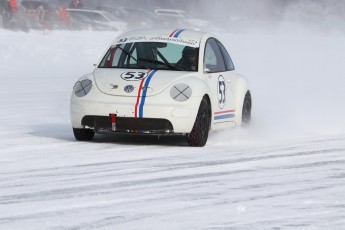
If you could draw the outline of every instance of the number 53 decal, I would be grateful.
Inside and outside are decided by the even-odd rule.
[[[121,74],[121,78],[127,81],[137,81],[142,79],[146,77],[147,76],[146,72],[125,72]]]
[[[224,106],[226,101],[226,89],[225,80],[223,76],[221,74],[218,79],[218,84],[217,88],[218,94],[218,102],[220,109],[223,109]]]

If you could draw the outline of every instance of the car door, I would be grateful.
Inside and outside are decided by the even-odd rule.
[[[205,47],[204,62],[204,73],[211,89],[212,94],[211,98],[212,108],[212,125],[219,126],[228,125],[225,123],[229,123],[233,122],[235,114],[235,103],[233,99],[234,96],[233,91],[232,83],[232,79],[229,68],[229,62],[226,63],[223,56],[223,48],[225,47],[220,48],[219,43],[215,38],[211,38],[207,40]]]

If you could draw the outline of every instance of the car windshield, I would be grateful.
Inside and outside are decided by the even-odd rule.
[[[198,48],[181,45],[173,43],[157,42],[135,42],[131,43],[118,44],[111,47],[105,55],[98,67],[101,68],[119,68],[142,69],[174,70],[177,71],[198,71]]]

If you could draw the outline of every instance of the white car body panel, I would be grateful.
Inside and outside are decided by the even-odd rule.
[[[199,47],[199,71],[187,71],[144,69],[109,68],[97,68],[90,74],[81,77],[79,81],[86,79],[93,81],[90,92],[83,97],[79,97],[72,93],[70,106],[72,126],[76,128],[91,128],[82,124],[83,116],[108,116],[115,113],[118,117],[137,118],[135,119],[150,118],[165,119],[171,122],[174,134],[190,133],[195,122],[201,100],[206,96],[210,99],[211,118],[210,129],[214,130],[228,128],[241,124],[242,108],[244,97],[249,90],[247,80],[234,70],[230,71],[210,73],[206,72],[203,66],[205,48],[205,44],[209,38],[217,38],[209,34],[190,30],[138,30],[121,34],[111,43],[110,48],[120,44],[142,41],[171,42],[190,46]],[[189,86],[190,90],[187,96],[176,95],[189,98],[184,101],[177,101],[173,94],[179,93],[173,87],[180,84]]]

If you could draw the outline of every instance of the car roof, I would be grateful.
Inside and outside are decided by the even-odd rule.
[[[194,40],[195,41],[199,44],[201,40],[204,36],[211,36],[209,33],[198,31],[187,29],[140,29],[138,30],[134,30],[125,32],[121,34],[117,37],[113,43],[113,44],[117,44],[119,40],[120,40],[124,41],[126,38],[127,42],[129,41],[142,41],[149,37],[151,38],[160,37],[165,38],[163,39],[159,38],[162,42],[167,41],[171,41],[178,42],[183,40],[186,41],[190,40],[190,41]],[[195,45],[193,46],[197,46],[199,45]]]
[[[157,8],[159,9],[155,9],[154,12],[155,14],[163,16],[180,17],[185,17],[184,15],[185,11],[181,10],[173,9],[165,9]]]
[[[101,13],[105,13],[105,11],[96,10],[88,9],[82,9],[68,8],[67,11],[71,11],[82,12],[88,12]]]

